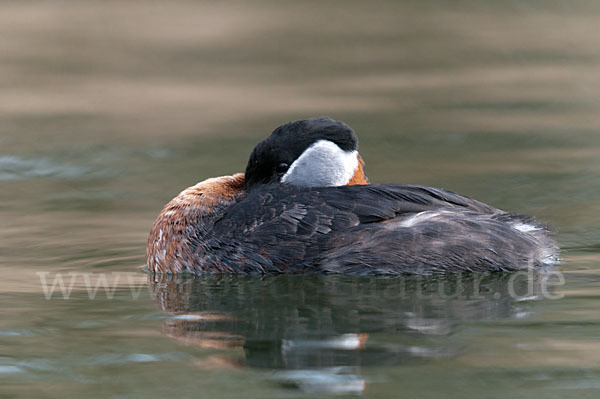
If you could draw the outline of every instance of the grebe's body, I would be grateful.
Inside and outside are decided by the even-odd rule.
[[[361,158],[356,151],[357,143],[354,133],[346,125],[328,118],[317,118],[283,125],[255,148],[244,174],[209,179],[185,190],[164,207],[152,229],[147,246],[148,270],[161,273],[293,273],[402,274],[429,274],[471,271],[511,271],[551,264],[555,261],[556,246],[547,227],[537,223],[531,217],[507,213],[485,204],[441,189],[409,185],[368,185]]]

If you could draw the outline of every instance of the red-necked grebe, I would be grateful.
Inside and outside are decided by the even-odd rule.
[[[165,273],[341,273],[359,275],[382,274],[431,274],[461,272],[513,271],[553,264],[556,260],[556,246],[548,227],[535,221],[532,217],[505,212],[488,205],[442,189],[421,186],[389,184],[369,185],[358,150],[358,140],[352,129],[343,123],[326,117],[291,122],[281,126],[254,148],[244,174],[212,178],[186,189],[166,205],[152,227],[147,246],[147,262],[150,272]]]

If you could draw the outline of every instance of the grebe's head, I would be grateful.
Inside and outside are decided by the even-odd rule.
[[[342,122],[334,120],[328,117],[318,117],[310,119],[290,122],[275,129],[271,135],[256,146],[251,154],[245,173],[245,188],[249,189],[259,184],[282,183],[308,187],[339,186],[353,184],[368,184],[364,171],[362,159],[358,153],[358,140],[353,130]]]

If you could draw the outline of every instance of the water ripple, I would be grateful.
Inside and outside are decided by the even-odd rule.
[[[4,375],[5,374],[11,374],[20,373],[24,371],[20,368],[16,366],[4,365],[0,365],[0,376]]]
[[[0,181],[12,181],[25,180],[29,178],[44,177],[55,177],[71,179],[75,178],[79,178],[85,175],[89,172],[89,168],[73,165],[58,164],[45,159],[28,159],[12,155],[0,155]]]

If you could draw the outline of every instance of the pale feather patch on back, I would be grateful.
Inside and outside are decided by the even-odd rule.
[[[292,164],[287,172],[282,178],[281,182],[298,186],[309,187],[340,186],[347,184],[352,178],[358,166],[358,157],[357,151],[344,151],[333,142],[326,140],[319,140],[306,149],[298,159]]]
[[[423,211],[409,217],[399,222],[399,226],[409,228],[415,226],[415,225],[431,219],[442,215],[452,213],[447,211]]]
[[[520,223],[516,223],[512,224],[512,227],[517,230],[525,233],[533,231],[540,230],[540,227],[530,224],[524,223],[518,222]]]

